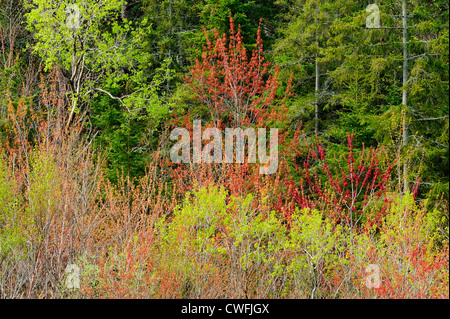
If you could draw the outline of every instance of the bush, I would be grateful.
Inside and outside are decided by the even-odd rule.
[[[201,297],[228,298],[259,298],[268,294],[274,284],[270,277],[271,273],[281,249],[281,244],[285,235],[285,231],[279,220],[275,216],[275,212],[264,215],[252,208],[253,197],[249,194],[245,198],[229,196],[223,187],[212,186],[208,188],[204,187],[187,194],[183,204],[175,210],[173,218],[169,221],[162,218],[159,225],[161,229],[161,241],[159,248],[168,267],[167,271],[171,271],[177,274],[185,286],[180,288],[179,294],[191,298]]]

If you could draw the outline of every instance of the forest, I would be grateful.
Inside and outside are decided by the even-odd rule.
[[[96,299],[107,298],[182,299],[371,299],[449,299],[449,0],[0,0],[0,299]]]

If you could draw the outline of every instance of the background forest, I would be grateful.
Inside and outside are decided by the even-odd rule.
[[[449,298],[449,212],[449,2],[442,0],[333,1],[317,0],[159,0],[0,0],[0,298]],[[176,127],[191,129],[196,118],[206,127],[279,128],[279,164],[276,174],[260,175],[258,163],[174,164],[170,158],[170,131]]]

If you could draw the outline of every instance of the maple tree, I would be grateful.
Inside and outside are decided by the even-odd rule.
[[[367,150],[364,146],[359,155],[355,154],[353,143],[354,139],[353,134],[347,134],[347,151],[343,160],[348,164],[345,168],[335,154],[333,163],[326,155],[325,148],[316,133],[315,143],[309,143],[303,132],[303,136],[306,146],[298,150],[293,156],[293,165],[300,178],[300,182],[296,183],[291,175],[285,170],[286,178],[284,182],[287,192],[287,197],[293,199],[289,208],[282,210],[286,216],[290,216],[294,210],[295,206],[330,210],[330,217],[336,221],[346,223],[352,228],[358,224],[362,218],[365,217],[370,228],[373,224],[379,224],[390,202],[388,194],[388,184],[393,167],[384,148],[380,147],[375,148],[371,147]],[[364,216],[370,205],[380,199],[383,203],[374,216]],[[279,200],[278,209],[281,210],[283,193],[278,193]],[[296,131],[293,142],[298,142],[300,131]]]
[[[277,91],[280,86],[278,78],[279,68],[275,66],[274,75],[269,74],[270,62],[265,60],[260,28],[258,28],[255,48],[251,53],[250,59],[242,42],[243,38],[239,26],[237,32],[230,12],[230,34],[228,40],[225,33],[221,38],[215,28],[214,31],[215,43],[211,42],[205,28],[204,31],[207,44],[202,53],[201,60],[195,58],[195,64],[191,70],[191,75],[184,79],[194,91],[198,99],[208,110],[215,126],[225,122],[233,124],[233,126],[253,124],[261,125],[269,118],[283,119],[287,113],[283,103],[285,98],[289,95],[289,91],[291,79],[288,84],[283,99],[277,99]]]

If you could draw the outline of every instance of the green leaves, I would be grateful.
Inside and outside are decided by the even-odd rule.
[[[46,70],[51,69],[55,63],[69,70],[73,62],[73,55],[80,56],[86,55],[93,49],[89,46],[95,45],[101,33],[101,24],[106,19],[116,16],[122,4],[122,0],[101,1],[83,0],[78,0],[73,6],[71,1],[58,1],[52,0],[48,1],[36,0],[26,3],[26,7],[31,11],[25,15],[27,20],[27,28],[34,34],[36,41],[34,49],[44,60]]]
[[[4,257],[14,251],[17,246],[25,242],[26,238],[23,232],[19,227],[20,212],[19,201],[14,193],[17,187],[12,172],[3,158],[3,154],[0,154],[0,267]]]
[[[33,0],[27,6],[30,11],[26,16],[28,29],[34,34],[33,50],[44,60],[46,70],[56,67],[61,68],[67,80],[69,95],[71,99],[70,108],[70,116],[65,126],[70,125],[74,116],[89,111],[95,129],[106,129],[105,135],[111,130],[118,129],[112,136],[99,136],[116,157],[110,160],[109,167],[114,170],[127,167],[127,174],[134,176],[144,169],[145,156],[138,151],[152,146],[142,146],[139,141],[147,139],[144,132],[152,134],[173,106],[160,88],[173,77],[174,71],[170,68],[171,62],[168,58],[155,67],[152,63],[153,54],[149,40],[153,31],[147,18],[130,20],[118,16],[125,2],[121,0],[104,1],[88,0],[80,0],[73,4],[68,0],[62,2]],[[118,127],[112,122],[104,122],[108,114],[103,114],[99,106],[104,103],[120,109],[120,116],[114,120],[119,122]],[[135,162],[130,167],[130,160]]]
[[[133,22],[126,19],[117,20],[118,14],[124,1],[120,0],[104,1],[81,0],[76,3],[77,13],[76,18],[80,20],[77,28],[69,27],[66,22],[67,8],[69,1],[63,2],[50,2],[35,0],[28,5],[30,12],[26,15],[29,30],[33,32],[36,42],[33,49],[45,60],[45,68],[49,69],[56,65],[66,70],[68,74],[70,89],[73,95],[85,100],[98,90],[106,94],[112,94],[107,90],[125,86],[126,93],[123,98],[117,97],[133,116],[146,108],[150,117],[159,119],[163,115],[167,113],[168,107],[166,103],[162,103],[157,96],[162,83],[171,77],[168,67],[171,61],[165,61],[157,71],[153,82],[149,70],[151,66],[151,53],[147,51],[148,43],[148,37],[151,32],[151,27],[145,18],[139,22]],[[79,102],[75,100],[75,107]]]

